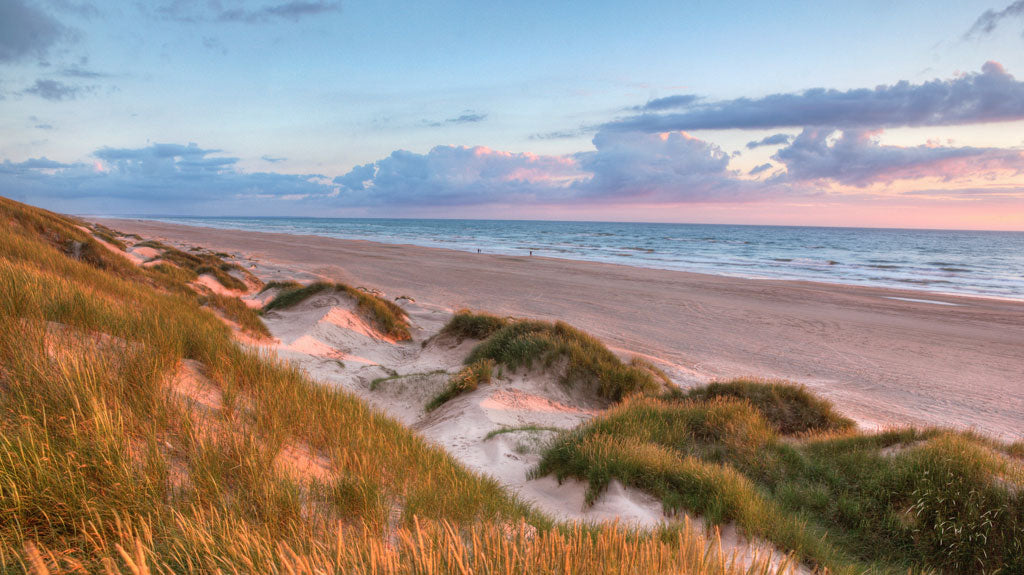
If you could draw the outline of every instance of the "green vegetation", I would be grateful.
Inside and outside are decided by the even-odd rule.
[[[411,339],[408,320],[403,309],[393,302],[340,283],[317,282],[304,286],[296,286],[286,287],[279,283],[272,287],[281,286],[281,290],[263,309],[269,311],[291,307],[317,294],[328,291],[346,294],[356,301],[358,310],[384,334],[400,341]]]
[[[125,251],[127,247],[125,243],[119,238],[120,234],[117,232],[107,227],[97,223],[94,223],[89,226],[95,236],[109,244],[113,245],[123,251]]]
[[[704,400],[720,397],[729,397],[748,400],[766,419],[777,432],[784,434],[795,434],[814,431],[851,431],[855,426],[853,421],[837,413],[830,403],[814,395],[802,386],[783,381],[737,379],[726,382],[715,382],[685,391],[673,387],[664,397],[675,401]]]
[[[491,380],[494,361],[489,359],[480,359],[466,366],[450,379],[446,388],[428,402],[425,407],[427,411],[432,411],[458,395],[477,389],[480,384],[488,384]]]
[[[260,291],[261,294],[271,289],[284,289],[289,290],[302,287],[301,283],[291,280],[286,281],[272,281],[265,284]]]
[[[102,247],[66,218],[0,198],[0,371],[0,571],[41,573],[324,572],[400,574],[463,572],[488,573],[594,573],[607,569],[636,574],[662,572],[733,574],[768,572],[763,562],[746,571],[730,567],[687,528],[673,527],[651,534],[613,527],[558,526],[507,494],[494,481],[467,471],[448,455],[345,392],[312,383],[294,367],[236,345],[227,327],[199,304],[201,298],[165,270],[136,267]]]
[[[193,253],[186,252],[154,240],[149,240],[136,243],[134,247],[147,247],[162,251],[159,258],[171,263],[180,268],[193,273],[197,276],[205,274],[212,276],[225,288],[243,292],[248,290],[248,286],[242,281],[228,273],[233,270],[241,271],[253,282],[259,284],[259,280],[248,271],[236,264],[224,262],[219,255],[200,251]]]
[[[515,320],[493,332],[491,336],[474,348],[465,363],[473,363],[483,359],[491,359],[514,370],[522,366],[530,368],[536,361],[549,368],[562,359],[566,361],[562,381],[567,385],[594,385],[596,394],[605,400],[617,402],[628,396],[636,394],[653,394],[659,390],[659,386],[651,369],[639,363],[625,364],[597,339],[563,322],[552,323],[532,320]],[[460,323],[471,323],[461,319]]]
[[[149,268],[152,270],[166,276],[173,282],[184,284],[192,283],[199,276],[193,270],[166,263],[159,263]]]
[[[263,322],[257,311],[249,307],[240,299],[235,297],[212,294],[200,298],[200,303],[208,305],[218,310],[228,319],[236,323],[245,332],[257,337],[270,338],[272,334]]]
[[[496,482],[468,471],[442,451],[344,391],[315,384],[293,366],[238,346],[228,328],[204,304],[241,316],[240,301],[199,296],[186,286],[195,270],[170,265],[141,268],[105,248],[72,220],[0,197],[0,572],[110,572],[151,573],[213,572],[478,573],[740,573],[680,524],[652,532],[555,524],[502,490]],[[668,510],[693,510],[716,522],[730,522],[834,573],[880,572],[1017,573],[1024,571],[1024,442],[1005,445],[973,434],[931,429],[859,433],[807,390],[742,381],[707,390],[653,397],[630,397],[580,428],[562,433],[547,450],[536,472],[588,481],[590,502],[614,479],[657,495]],[[473,352],[484,352],[454,378],[460,389],[486,382],[495,360],[509,366],[581,362],[567,381],[599,380],[605,370],[630,369],[651,379],[644,393],[656,393],[658,376],[641,362],[610,367],[596,341],[562,324],[513,321],[497,330]],[[768,572],[762,562],[748,572]]]
[[[534,474],[577,478],[588,482],[588,501],[593,502],[614,478],[659,497],[667,511],[689,510],[717,523],[735,522],[747,532],[766,539],[811,564],[839,573],[904,572],[908,569],[939,570],[945,572],[1019,572],[1024,566],[1024,501],[1020,489],[1024,475],[1020,462],[1010,458],[1011,448],[964,432],[908,429],[869,434],[853,432],[851,423],[835,414],[830,404],[797,386],[741,380],[687,393],[687,399],[637,398],[614,407],[580,428],[566,432],[549,446]],[[785,436],[780,428],[801,434]]]
[[[509,323],[509,319],[489,314],[462,309],[455,313],[452,318],[439,333],[452,336],[460,340],[467,339],[475,339],[482,340],[489,337]]]
[[[535,425],[520,425],[518,426],[504,426],[487,433],[484,439],[489,440],[497,436],[502,434],[522,432],[554,432],[559,433],[565,430],[561,428]]]
[[[173,249],[169,246],[158,241],[154,240],[144,240],[146,241],[141,241],[134,244],[133,248],[141,248],[146,247],[156,249],[162,251],[167,251]]]
[[[317,282],[304,286],[295,282],[294,286],[290,287],[286,287],[280,282],[274,282],[277,284],[272,287],[279,287],[281,290],[272,300],[264,305],[263,310],[267,312],[277,309],[284,309],[295,306],[313,296],[326,291],[342,291],[345,289],[338,284],[326,282]]]
[[[220,255],[208,253],[197,250],[196,254],[180,251],[154,239],[150,239],[143,241],[139,241],[134,248],[151,248],[161,251],[160,259],[167,261],[180,268],[194,273],[198,276],[203,274],[212,275],[218,282],[229,290],[235,290],[239,292],[245,292],[249,290],[249,286],[242,280],[227,272],[234,270],[240,271],[255,283],[260,283],[259,279],[243,267],[237,264],[228,263],[220,259]]]
[[[224,264],[220,266],[208,265],[203,264],[192,269],[199,275],[211,275],[223,286],[229,289],[244,292],[248,289],[244,282],[233,276],[228,273],[231,268],[230,264]]]
[[[449,373],[445,370],[441,369],[425,372],[419,372],[404,374],[392,373],[385,377],[376,378],[371,381],[370,388],[371,392],[377,390],[381,384],[391,381],[408,378],[419,377],[428,377],[434,375],[444,374]]]

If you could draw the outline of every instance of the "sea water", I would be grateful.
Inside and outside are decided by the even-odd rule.
[[[915,289],[940,293],[973,295],[1024,300],[1024,232],[926,230],[689,224],[429,219],[358,219],[231,217],[149,217],[161,221],[217,228],[286,233],[446,248],[474,252],[540,256],[752,278],[801,280]]]

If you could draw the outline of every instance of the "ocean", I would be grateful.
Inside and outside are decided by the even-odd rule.
[[[370,240],[383,243],[420,245],[475,252],[528,255],[614,263],[641,267],[687,271],[752,278],[803,280],[847,284],[917,289],[932,292],[1024,300],[1024,232],[970,231],[692,224],[480,220],[223,217],[151,217],[147,219],[198,226]]]

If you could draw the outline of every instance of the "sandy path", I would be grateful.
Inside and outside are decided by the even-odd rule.
[[[599,336],[612,345],[660,358],[679,366],[675,376],[684,383],[710,378],[750,374],[785,378],[802,382],[835,401],[843,411],[864,422],[882,425],[906,423],[969,427],[1005,439],[1024,439],[1024,303],[938,295],[911,291],[786,281],[753,280],[556,259],[476,254],[431,248],[304,236],[223,230],[128,220],[104,220],[105,224],[125,232],[203,245],[213,249],[248,253],[270,264],[370,287],[451,308],[468,307],[504,314],[564,320]],[[953,302],[954,306],[899,300],[892,297]]]

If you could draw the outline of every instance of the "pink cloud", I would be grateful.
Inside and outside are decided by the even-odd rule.
[[[779,150],[772,158],[786,165],[787,172],[782,178],[788,181],[830,180],[843,185],[862,187],[878,183],[892,183],[899,180],[933,178],[945,181],[972,180],[1004,174],[1020,174],[1024,169],[1024,152],[1012,149],[941,146],[936,142],[910,147],[879,144],[877,138],[879,130],[847,130],[840,132],[834,129],[807,128],[789,146]]]

